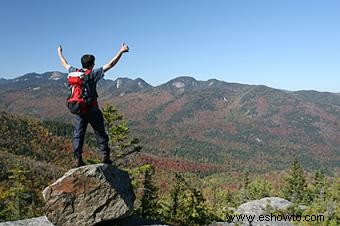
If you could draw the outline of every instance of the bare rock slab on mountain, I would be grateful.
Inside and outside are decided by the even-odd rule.
[[[60,226],[79,226],[83,225],[90,226],[100,222],[105,221],[123,218],[128,216],[132,213],[135,197],[128,173],[110,165],[106,164],[98,164],[94,165],[89,165],[69,170],[65,175],[43,190],[43,196],[46,202],[45,209],[47,218],[54,224]]]

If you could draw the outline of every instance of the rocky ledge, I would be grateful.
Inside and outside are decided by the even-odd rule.
[[[90,226],[101,222],[106,221],[124,218],[132,214],[135,197],[128,173],[110,165],[106,164],[97,164],[95,165],[89,165],[73,169],[69,171],[62,177],[46,188],[43,192],[43,196],[46,202],[45,211],[47,217],[49,221],[56,225],[65,226],[83,225]]]

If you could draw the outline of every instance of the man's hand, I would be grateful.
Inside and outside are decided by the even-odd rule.
[[[62,53],[62,46],[60,44],[58,48],[58,53]]]
[[[128,46],[124,41],[121,46],[120,51],[122,53],[128,52],[129,51],[129,47]]]
[[[63,66],[66,70],[69,70],[70,66],[67,61],[63,55],[62,50],[62,46],[60,45],[57,50],[58,51],[58,55],[61,62]]]
[[[116,65],[116,64],[119,60],[123,54],[124,53],[129,51],[129,49],[128,45],[124,42],[123,42],[119,51],[107,64],[103,65],[103,69],[105,73],[107,71],[109,70]]]

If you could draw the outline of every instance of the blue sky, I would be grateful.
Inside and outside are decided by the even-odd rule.
[[[291,90],[313,89],[320,91],[340,92],[340,1],[286,0],[165,0],[109,0],[105,1],[71,0],[50,1],[46,0],[1,0],[0,25],[1,29],[0,42],[0,78],[14,78],[29,72],[64,71],[58,60],[56,49],[59,44],[63,45],[64,53],[70,64],[79,66],[81,54],[90,53],[96,55],[96,65],[102,65],[112,58],[123,41],[128,43],[131,51],[124,56],[116,67],[106,75],[111,80],[117,77],[141,78],[153,85],[159,85],[178,76],[192,76],[199,80],[206,80],[213,78],[230,82],[249,84],[261,84],[276,88]]]

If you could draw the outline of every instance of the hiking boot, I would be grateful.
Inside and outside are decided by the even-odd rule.
[[[82,159],[83,158],[76,158],[75,163],[77,168],[78,167],[85,166],[86,165]]]
[[[105,154],[104,156],[103,154],[101,161],[102,163],[111,165],[113,162],[114,161],[110,160],[110,158],[109,154]]]

